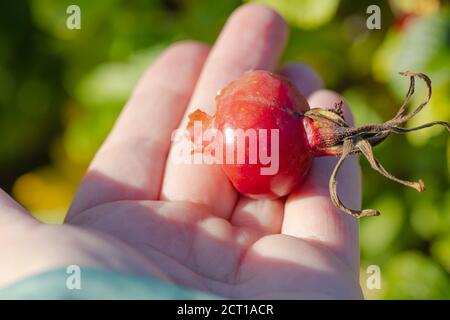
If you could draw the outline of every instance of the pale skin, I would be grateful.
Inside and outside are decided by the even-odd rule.
[[[174,164],[167,158],[171,148],[171,132],[185,125],[187,114],[199,107],[210,114],[215,111],[214,98],[217,91],[251,68],[277,71],[290,78],[308,98],[310,106],[330,108],[342,98],[335,93],[322,89],[321,79],[305,64],[291,63],[278,69],[277,64],[288,37],[288,29],[284,21],[273,11],[263,6],[251,4],[238,8],[229,19],[213,47],[194,42],[180,42],[169,47],[145,73],[123,110],[112,131],[94,158],[74,198],[64,225],[46,225],[39,222],[5,193],[0,190],[0,288],[31,275],[51,269],[76,264],[159,278],[183,286],[191,287],[229,298],[333,298],[356,299],[362,298],[359,282],[359,249],[357,220],[335,209],[329,197],[328,180],[337,159],[331,158],[315,159],[307,181],[286,199],[272,200],[254,200],[238,195],[218,165]],[[346,161],[339,176],[341,198],[349,207],[360,208],[360,174],[357,158]],[[351,121],[348,107],[344,105],[344,116]]]

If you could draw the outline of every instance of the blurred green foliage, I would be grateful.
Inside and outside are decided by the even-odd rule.
[[[113,124],[137,80],[144,70],[165,47],[178,40],[193,39],[213,43],[228,16],[242,2],[235,0],[209,1],[199,0],[99,1],[77,0],[1,1],[0,39],[0,185],[41,219],[55,224],[61,221],[86,167]],[[426,72],[433,79],[433,99],[425,111],[407,125],[412,125],[439,119],[450,121],[450,6],[436,0],[418,0],[364,1],[259,0],[282,13],[291,25],[290,40],[282,61],[303,61],[316,69],[328,87],[342,93],[352,108],[358,125],[386,120],[394,115],[406,91],[408,81],[398,75],[398,71],[410,70]],[[383,287],[379,290],[364,290],[367,298],[407,299],[450,298],[450,140],[442,128],[433,128],[416,134],[392,137],[376,149],[377,156],[395,175],[413,180],[423,178],[429,191],[420,194],[386,180],[371,170],[363,160],[364,206],[381,209],[383,216],[361,220],[362,285],[368,277],[365,267],[375,264],[381,267]],[[66,25],[66,9],[72,3],[81,7],[81,30],[67,30]],[[381,9],[381,30],[368,30],[366,26],[366,8],[377,3]],[[417,104],[424,90],[419,89],[413,104]]]

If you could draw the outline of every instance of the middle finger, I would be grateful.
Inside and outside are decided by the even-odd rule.
[[[211,115],[215,112],[214,98],[217,92],[233,80],[239,77],[246,71],[250,69],[261,69],[270,70],[275,67],[287,40],[288,29],[282,18],[274,11],[261,5],[249,4],[238,8],[229,19],[219,37],[206,62],[187,111],[186,115],[199,108]],[[170,156],[166,168],[161,195],[162,199],[169,200],[189,201],[206,205],[212,213],[220,217],[229,218],[238,195],[218,165],[174,163]],[[186,126],[186,116],[180,127]]]

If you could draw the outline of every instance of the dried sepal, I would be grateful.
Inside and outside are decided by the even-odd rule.
[[[379,215],[378,211],[372,209],[358,210],[351,209],[345,206],[339,198],[337,194],[337,185],[336,176],[342,164],[350,154],[358,153],[362,153],[369,162],[372,168],[387,178],[401,184],[421,192],[425,190],[425,186],[422,180],[415,182],[408,181],[397,178],[388,172],[374,156],[372,147],[380,143],[391,133],[405,133],[419,130],[436,125],[443,125],[450,133],[450,123],[443,121],[435,121],[411,128],[405,128],[401,126],[418,113],[427,105],[431,98],[432,90],[430,78],[423,73],[405,72],[400,72],[401,75],[410,77],[410,85],[404,101],[395,116],[390,120],[382,124],[357,127],[346,127],[340,130],[333,128],[336,132],[336,137],[332,138],[337,141],[335,145],[326,145],[326,147],[335,151],[339,151],[340,158],[334,169],[329,182],[330,195],[335,206],[348,214],[358,218],[364,216],[370,216]],[[411,112],[407,114],[406,105],[410,100],[415,91],[415,77],[420,78],[426,84],[427,92],[425,99]],[[319,128],[324,132],[326,132],[326,128]],[[323,146],[315,146],[319,150]],[[316,111],[315,114],[324,114]],[[320,123],[326,123],[323,119]],[[327,131],[327,138],[330,134]],[[321,141],[319,138],[315,141]]]
[[[207,147],[207,143],[203,139],[203,133],[207,130],[212,128],[214,120],[214,117],[209,115],[205,112],[199,109],[197,109],[188,115],[188,123],[186,127],[187,133],[187,137],[193,144],[193,148],[190,154],[199,153],[203,153],[205,147]]]

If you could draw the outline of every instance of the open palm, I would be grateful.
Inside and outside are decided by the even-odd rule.
[[[75,197],[64,226],[45,226],[32,219],[16,204],[3,193],[0,201],[0,221],[16,225],[14,238],[18,247],[27,248],[26,242],[31,241],[40,249],[53,248],[54,261],[64,246],[73,251],[71,259],[78,254],[82,263],[140,274],[153,275],[184,286],[192,287],[226,297],[245,298],[360,298],[358,229],[356,220],[336,210],[329,199],[327,185],[335,159],[316,159],[307,181],[286,199],[270,200],[252,200],[237,194],[218,165],[176,164],[170,161],[172,131],[186,124],[186,115],[197,107],[213,115],[215,95],[217,91],[249,69],[273,70],[287,40],[287,27],[281,18],[270,9],[257,5],[244,5],[232,15],[213,48],[194,42],[179,43],[166,50],[144,75],[107,139],[96,155]],[[299,64],[288,64],[279,71],[290,78],[309,99],[310,106],[330,107],[341,99],[337,94],[321,89],[321,81],[307,66]],[[340,180],[342,197],[350,207],[358,207],[360,196],[359,170],[356,159],[351,159],[344,166]],[[41,261],[42,267],[28,268],[25,274],[45,267]],[[60,265],[69,260],[66,256],[58,261]],[[32,239],[24,230],[34,230]],[[7,235],[0,235],[0,245]],[[346,118],[352,117],[346,109]]]

